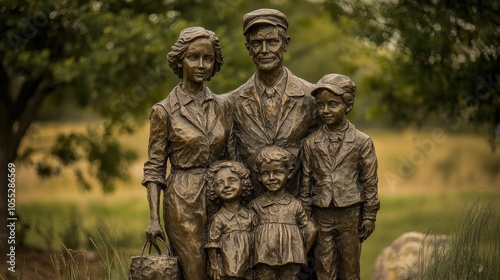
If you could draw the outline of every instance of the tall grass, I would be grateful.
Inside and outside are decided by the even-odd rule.
[[[454,279],[475,280],[496,280],[500,275],[500,222],[492,206],[492,202],[481,205],[478,201],[469,206],[466,206],[456,228],[456,232],[452,234],[450,241],[443,249],[434,251],[432,255],[430,263],[428,267],[420,267],[417,279],[428,280]]]
[[[127,253],[122,250],[118,249],[112,242],[109,242],[110,238],[103,237],[98,231],[98,240],[94,241],[91,237],[91,242],[95,247],[101,260],[100,263],[102,266],[105,274],[103,279],[109,280],[120,279],[128,279],[128,260]]]
[[[129,253],[125,250],[118,248],[111,236],[106,236],[97,231],[97,239],[89,238],[94,247],[93,250],[97,251],[97,256],[101,268],[98,272],[90,270],[88,254],[91,254],[91,251],[76,250],[70,249],[65,246],[58,255],[51,256],[51,260],[58,280],[88,280],[92,279],[119,280],[128,278],[128,265]]]
[[[87,258],[83,255],[77,251],[75,251],[64,246],[64,251],[62,248],[59,254],[51,256],[51,261],[56,273],[57,279],[62,280],[72,280],[83,279],[87,280],[91,279],[89,268],[89,262]]]

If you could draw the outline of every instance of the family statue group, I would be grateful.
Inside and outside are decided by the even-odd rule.
[[[146,187],[150,213],[150,221],[146,231],[146,239],[156,246],[157,238],[170,241],[174,255],[178,257],[182,280],[216,279],[342,279],[359,279],[361,243],[374,231],[377,212],[380,206],[378,195],[377,161],[372,139],[358,130],[345,117],[352,110],[356,91],[354,82],[345,75],[327,74],[314,85],[296,76],[283,65],[283,56],[290,42],[287,17],[280,11],[272,9],[260,9],[244,14],[243,33],[247,50],[256,67],[256,73],[244,84],[229,93],[215,95],[204,83],[212,78],[223,66],[223,57],[219,40],[213,32],[200,27],[184,28],[168,55],[168,64],[181,81],[164,99],[153,106],[150,117],[150,137],[142,184]],[[164,232],[161,225],[159,210],[163,190]]]

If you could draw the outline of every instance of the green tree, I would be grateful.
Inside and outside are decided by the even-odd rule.
[[[89,186],[84,175],[88,173],[98,179],[106,192],[112,190],[114,179],[126,177],[128,164],[135,158],[135,153],[122,146],[114,137],[119,133],[132,131],[138,120],[143,120],[142,116],[152,102],[148,92],[158,89],[170,73],[166,71],[165,55],[168,46],[164,42],[174,40],[169,26],[175,21],[177,14],[171,12],[172,6],[154,1],[110,1],[106,3],[97,1],[3,1],[0,10],[1,33],[0,44],[0,136],[0,175],[2,182],[7,182],[7,165],[21,158],[26,159],[33,150],[28,148],[23,155],[19,155],[19,145],[43,104],[50,96],[53,103],[68,97],[81,107],[91,107],[104,121],[84,134],[61,135],[43,162],[37,162],[38,171],[43,175],[57,173],[62,166],[74,165],[76,174],[84,186]],[[0,196],[0,236],[6,237],[7,194],[7,184],[2,184]],[[89,170],[81,170],[76,163],[83,159],[90,163]]]
[[[491,133],[491,141],[493,149],[498,142],[500,127],[500,46],[498,42],[500,38],[500,1],[447,1],[441,0],[423,1],[409,0],[387,1],[330,1],[326,2],[334,19],[338,22],[347,18],[356,19],[350,30],[363,40],[371,42],[384,50],[378,58],[380,71],[367,79],[377,100],[376,111],[380,114],[389,114],[393,120],[407,124],[412,123],[419,125],[436,116],[445,125],[454,130],[467,123],[488,128]]]

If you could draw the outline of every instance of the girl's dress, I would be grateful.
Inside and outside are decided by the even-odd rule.
[[[249,209],[253,210],[257,215],[257,225],[254,233],[255,237],[254,248],[254,265],[261,263],[273,266],[283,265],[288,263],[307,264],[307,259],[305,247],[305,241],[302,232],[306,235],[313,234],[315,226],[307,214],[301,203],[290,194],[286,193],[278,199],[273,199],[267,192],[254,200],[249,205]]]
[[[252,230],[255,223],[255,214],[248,210],[247,208],[241,207],[239,211],[235,213],[229,211],[222,207],[211,219],[208,235],[208,242],[205,248],[218,248],[221,254],[222,268],[222,277],[235,277],[247,279],[251,279],[251,273],[252,261],[251,256],[253,240]]]

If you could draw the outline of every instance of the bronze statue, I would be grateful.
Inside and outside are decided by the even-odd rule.
[[[255,226],[255,214],[247,209],[244,205],[248,203],[253,190],[250,179],[250,172],[243,164],[233,161],[222,161],[214,164],[208,171],[207,179],[208,183],[207,194],[208,198],[215,201],[220,200],[223,204],[221,208],[211,219],[208,234],[208,243],[204,246],[207,248],[210,262],[208,273],[211,278],[215,280],[228,279],[253,279],[252,266],[253,230]]]
[[[168,56],[169,65],[182,82],[173,89],[166,98],[153,106],[150,118],[150,136],[148,150],[148,159],[144,167],[144,178],[142,183],[147,189],[147,194],[150,211],[150,222],[146,232],[147,239],[156,246],[156,238],[166,239],[159,221],[159,197],[162,189],[164,200],[163,205],[165,230],[172,246],[173,251],[179,258],[183,278],[195,280],[207,279],[205,244],[207,220],[205,191],[206,185],[205,177],[207,169],[213,162],[230,157],[232,150],[232,114],[228,102],[213,94],[203,83],[219,71],[223,63],[223,58],[218,39],[214,33],[201,27],[191,27],[183,30]],[[171,167],[168,179],[165,180],[168,159]]]
[[[288,149],[296,158],[303,139],[317,127],[317,111],[314,99],[310,94],[313,85],[306,81],[297,77],[289,70],[283,66],[283,56],[287,49],[290,42],[290,38],[287,33],[288,23],[287,17],[280,11],[272,9],[259,9],[243,15],[243,31],[246,41],[245,45],[256,67],[257,72],[244,84],[238,88],[224,95],[233,105],[234,113],[234,125],[237,148],[237,159],[244,162],[248,166],[254,166],[256,156],[259,150],[265,146],[276,145]],[[252,180],[257,195],[261,193],[262,189],[257,178],[253,175]],[[296,193],[297,189],[296,185],[286,186],[291,193]],[[288,182],[293,183],[298,180],[293,179]]]
[[[344,279],[359,279],[360,267],[359,260],[361,247],[361,243],[369,237],[375,228],[376,214],[380,207],[378,196],[377,160],[373,143],[370,137],[356,129],[345,117],[353,108],[356,87],[349,77],[337,74],[329,74],[320,79],[312,93],[318,104],[320,117],[326,123],[304,140],[302,151],[302,177],[299,191],[300,197],[306,207],[312,207],[312,213],[319,230],[315,246],[316,273],[319,280]]]
[[[222,96],[216,96],[203,84],[219,71],[224,61],[218,39],[213,32],[200,27],[185,28],[168,54],[169,65],[182,82],[173,89],[166,98],[153,106],[150,117],[150,137],[142,184],[146,187],[150,213],[150,222],[146,232],[146,239],[157,248],[156,237],[165,240],[167,235],[174,253],[179,259],[182,277],[189,280],[216,279],[298,279],[300,269],[308,265],[307,254],[314,244],[315,267],[318,279],[359,279],[361,243],[369,237],[375,228],[376,215],[380,205],[377,188],[377,160],[373,143],[369,136],[357,130],[345,117],[353,108],[356,87],[347,76],[336,74],[325,75],[315,86],[297,77],[283,65],[283,56],[290,42],[287,17],[279,11],[272,9],[260,9],[244,14],[243,27],[247,49],[256,67],[256,73],[242,86]],[[163,190],[163,203],[165,234],[159,220],[160,191]],[[212,216],[208,227],[212,202],[223,206]],[[251,176],[245,165],[256,169]],[[252,194],[257,197],[245,207]],[[171,167],[167,178],[167,160]],[[313,213],[314,224],[307,213]]]
[[[300,201],[284,190],[287,180],[291,178],[295,160],[292,154],[285,149],[277,146],[264,147],[256,156],[256,171],[259,179],[267,190],[265,193],[255,199],[249,204],[249,208],[257,214],[257,224],[254,235],[254,259],[256,279],[267,279],[271,280],[278,279],[288,280],[297,279],[301,266],[307,264],[307,253],[313,244],[317,231],[316,227],[307,214]]]

